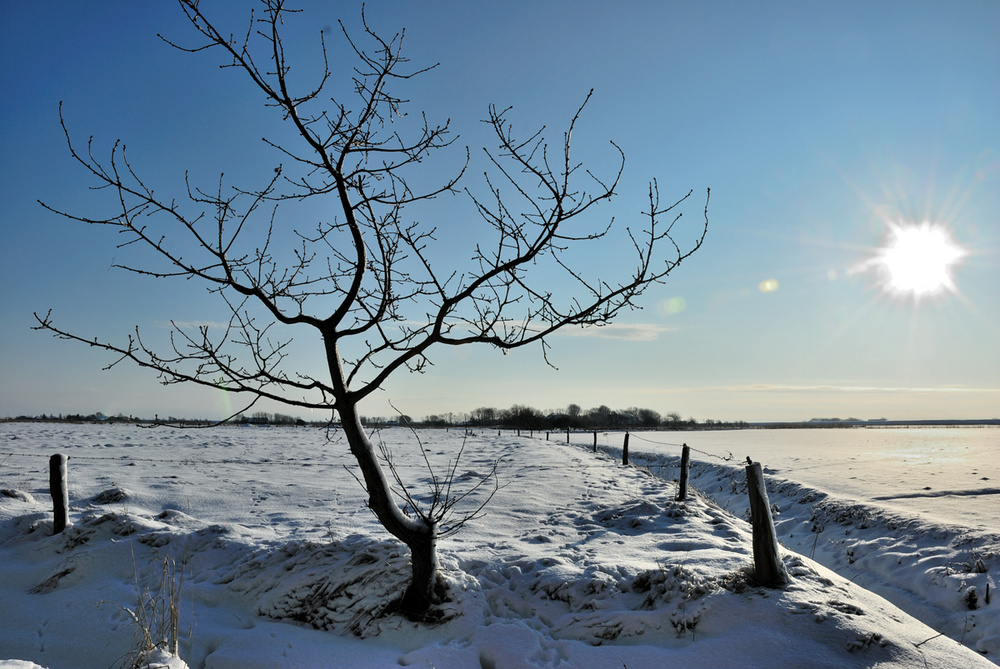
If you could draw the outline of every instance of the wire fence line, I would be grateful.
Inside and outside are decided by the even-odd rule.
[[[731,451],[724,456],[700,449],[695,448],[685,443],[660,441],[647,438],[635,433],[625,432],[621,434],[628,434],[631,439],[635,439],[656,445],[680,448],[687,447],[690,451],[698,453],[705,456],[718,459],[725,462],[735,461],[735,457]],[[602,434],[605,440],[605,445],[610,446],[607,438],[610,432],[603,432]],[[592,432],[586,434],[595,434]]]
[[[723,461],[733,461],[736,457],[730,452],[725,456],[694,448],[684,443],[668,442],[662,442],[646,438],[634,433],[630,433],[630,437],[643,441],[659,445],[678,447],[687,446],[692,452],[696,452],[706,456],[719,459]]]
[[[193,465],[211,465],[272,466],[326,466],[337,467],[356,464],[355,460],[348,456],[340,456],[335,460],[318,461],[299,459],[278,460],[274,459],[252,460],[233,459],[213,460],[202,460],[193,458],[173,459],[146,458],[129,456],[107,457],[101,456],[67,455],[67,460],[84,460],[124,462],[142,462],[160,464]],[[530,468],[543,471],[557,469],[605,468],[606,464],[573,464],[559,465],[545,464],[543,465],[532,465]],[[7,456],[44,459],[48,461],[51,455],[42,454],[0,452],[0,467]],[[400,463],[394,461],[393,466],[398,469],[427,469],[426,464],[417,464]]]
[[[0,473],[6,468],[10,472],[10,458],[32,459],[47,461],[49,472],[49,490],[58,511],[65,515],[69,513],[69,500],[67,470],[68,461],[74,460],[108,464],[96,465],[102,471],[98,481],[114,476],[111,463],[125,468],[140,463],[151,465],[150,469],[164,467],[183,473],[182,468],[194,468],[208,466],[254,468],[261,470],[277,467],[318,467],[314,471],[325,477],[329,471],[342,468],[350,473],[357,463],[348,453],[302,457],[223,458],[203,459],[195,457],[161,458],[127,454],[111,455],[68,454],[64,452],[54,454],[30,453],[7,450],[0,452]],[[575,457],[576,462],[535,464],[529,460],[527,464],[522,461],[520,469],[527,468],[535,472],[558,470],[588,471],[588,481],[592,471],[606,471],[608,476],[617,476],[611,472],[618,469],[602,458]],[[681,471],[677,479],[679,488],[677,499],[684,499],[687,488],[687,472],[691,464],[686,455],[671,462],[635,462],[631,464],[639,470],[645,468],[650,475],[667,482],[671,480],[670,470],[677,468]],[[426,481],[428,474],[433,480],[436,467],[427,462],[421,463],[404,463],[382,460],[394,470],[406,470],[404,487]],[[537,436],[516,434],[517,441],[495,442],[506,448],[491,455],[494,469],[490,476],[496,476],[496,466],[511,455],[510,451],[541,439],[540,431]],[[623,439],[633,437],[650,444],[694,450],[707,456],[726,461],[733,459],[732,453],[727,457],[691,448],[685,444],[653,440],[624,432]],[[484,453],[458,470],[458,462],[449,461],[445,469],[449,470],[457,482],[467,476],[470,468],[481,464]],[[230,470],[218,470],[220,474],[241,479],[250,473]],[[661,457],[665,454],[651,452],[636,452],[637,460]],[[604,455],[611,445],[608,441],[611,433],[604,432]],[[484,439],[487,435],[470,432],[465,436]],[[163,475],[159,472],[148,472],[144,476],[157,478]],[[317,488],[314,483],[304,483],[305,489]],[[597,451],[597,431],[594,435],[594,455]],[[2,489],[0,496],[9,495],[10,491]],[[89,448],[86,444],[78,444],[74,448]],[[578,442],[570,444],[581,448],[582,443]],[[417,469],[423,474],[412,474]],[[58,504],[58,499],[63,499],[62,506]],[[91,443],[90,448],[100,447]],[[625,458],[624,466],[630,465]],[[544,439],[549,440],[549,433]]]
[[[240,458],[202,459],[193,457],[171,458],[158,458],[125,454],[109,456],[74,454],[66,453],[68,460],[85,460],[111,462],[129,462],[174,465],[223,465],[276,467],[297,466],[345,466],[355,464],[355,460],[348,453],[325,455],[321,458],[303,458],[299,457],[250,459]],[[655,445],[679,448],[686,446],[693,452],[727,462],[733,461],[736,457],[730,452],[725,456],[695,448],[683,443],[661,441],[647,438],[635,433],[627,433],[631,438]],[[0,467],[9,458],[34,458],[47,460],[52,456],[42,453],[28,453],[12,451],[0,451]],[[576,463],[563,465],[539,465],[534,468],[543,469],[566,468],[571,469],[604,467],[604,464],[588,464]],[[427,469],[426,464],[418,463],[413,464],[394,462],[393,466],[404,469]],[[675,464],[652,463],[642,466],[664,468],[675,467]],[[618,433],[603,432],[604,446],[611,447],[607,436]],[[520,434],[516,436],[540,439],[533,430],[528,435]],[[482,436],[471,432],[468,436]],[[578,432],[576,434],[595,434]],[[552,432],[546,432],[546,437]],[[537,431],[538,435],[544,431]],[[581,445],[578,441],[575,445]]]
[[[207,464],[276,465],[280,466],[298,464],[340,464],[336,462],[317,462],[311,459],[291,458],[278,460],[267,458],[258,460],[232,459],[204,460],[191,457],[172,459],[137,457],[129,455],[113,456],[103,456],[75,455],[67,454],[67,460],[123,461],[155,463],[162,464]],[[0,452],[0,456],[9,457],[20,457],[49,459],[50,455],[34,453]],[[354,461],[346,456],[336,456],[338,460]]]

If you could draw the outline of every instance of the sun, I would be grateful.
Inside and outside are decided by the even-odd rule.
[[[954,270],[969,253],[956,243],[946,226],[926,221],[920,224],[887,222],[889,229],[884,243],[866,264],[878,274],[881,289],[887,294],[917,300],[924,297],[931,297],[946,291],[956,292],[953,276]]]

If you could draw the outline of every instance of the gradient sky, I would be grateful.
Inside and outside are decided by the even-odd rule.
[[[441,64],[404,91],[413,112],[424,109],[433,122],[450,118],[462,144],[476,150],[489,140],[482,123],[488,105],[513,106],[514,127],[526,132],[546,124],[555,142],[591,87],[596,91],[573,138],[575,154],[600,174],[608,172],[608,140],[614,140],[628,156],[620,194],[605,212],[624,222],[637,220],[649,179],[656,177],[665,198],[696,190],[685,217],[697,221],[707,186],[712,189],[709,236],[703,248],[613,327],[553,337],[550,369],[536,348],[505,355],[486,347],[440,350],[426,375],[396,377],[363,410],[371,414],[391,414],[387,401],[413,416],[523,403],[545,410],[578,405],[640,406],[702,419],[791,420],[830,416],[868,418],[990,418],[1000,416],[1000,31],[1000,2],[383,2],[367,2],[368,23],[384,34],[406,28],[406,52],[416,65]],[[160,333],[168,321],[201,322],[222,316],[194,283],[144,280],[109,267],[122,253],[113,232],[62,219],[40,208],[37,199],[86,215],[111,207],[68,155],[58,122],[58,102],[77,142],[93,135],[96,155],[105,157],[116,138],[126,141],[134,167],[160,192],[182,194],[184,169],[208,186],[223,172],[235,178],[270,172],[279,159],[259,141],[280,120],[234,70],[218,69],[219,55],[177,53],[155,35],[193,45],[193,33],[174,4],[93,1],[11,3],[0,26],[0,145],[3,157],[0,262],[0,415],[83,412],[220,417],[238,400],[196,388],[162,387],[150,373],[123,365],[101,372],[114,358],[97,350],[31,331],[32,312],[52,310],[57,324],[84,335],[121,340],[134,326]],[[953,270],[954,289],[918,299],[886,293],[864,265],[885,242],[892,224],[924,222],[942,224],[968,254]],[[314,72],[318,31],[342,21],[357,29],[360,4],[304,1],[306,12],[289,23],[286,41],[302,59],[301,76]],[[456,213],[461,203],[441,200],[437,220],[444,252],[466,253],[467,220]],[[315,339],[296,339],[295,359],[311,370],[322,366]],[[446,174],[462,159],[460,146],[427,166],[427,178]],[[329,32],[334,76],[343,77],[343,43]],[[235,10],[219,20],[239,32],[246,22]],[[614,252],[590,259],[616,268]],[[474,168],[466,186],[479,188]]]

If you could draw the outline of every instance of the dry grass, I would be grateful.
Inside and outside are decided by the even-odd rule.
[[[124,659],[121,665],[123,669],[149,669],[160,664],[154,664],[152,656],[165,653],[173,657],[179,656],[180,623],[179,606],[184,577],[183,566],[179,569],[171,557],[164,557],[158,584],[155,589],[143,588],[140,582],[133,552],[133,568],[137,597],[137,602],[134,608],[123,608],[132,620],[136,633],[135,647]]]

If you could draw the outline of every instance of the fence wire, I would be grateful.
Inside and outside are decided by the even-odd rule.
[[[345,464],[355,464],[355,460],[347,454],[325,456],[321,459],[311,458],[268,458],[253,460],[237,458],[228,458],[205,460],[199,458],[187,457],[178,459],[135,456],[128,454],[113,456],[86,455],[67,453],[67,460],[80,460],[128,462],[136,462],[158,464],[188,465],[192,464],[203,465],[271,466],[341,466]],[[635,433],[619,433],[623,435],[628,434],[633,439],[660,446],[679,448],[686,446],[693,452],[725,462],[735,461],[735,457],[730,451],[725,456],[692,447],[684,443],[654,440]],[[11,451],[0,451],[0,467],[10,457],[49,459],[51,455],[40,453],[26,453]],[[605,467],[603,464],[577,464],[558,466],[548,464],[537,467],[541,469],[565,468],[572,469]],[[397,468],[410,469],[427,469],[425,464],[394,463]],[[515,435],[526,438],[541,439],[541,431],[521,431],[530,433]],[[613,433],[603,432],[604,446],[611,447],[608,437]],[[676,464],[668,465],[654,463],[643,467],[672,467]],[[585,446],[579,441],[566,443],[577,446]],[[595,433],[576,432],[570,434],[581,435],[590,435]],[[476,433],[469,433],[470,437],[484,436]],[[550,432],[546,434],[565,434]]]
[[[667,446],[680,447],[687,446],[692,452],[696,452],[706,456],[716,458],[725,461],[733,461],[736,457],[730,452],[725,456],[720,455],[692,447],[684,443],[667,442],[663,442],[650,439],[629,432],[631,438],[633,438],[650,443]]]

